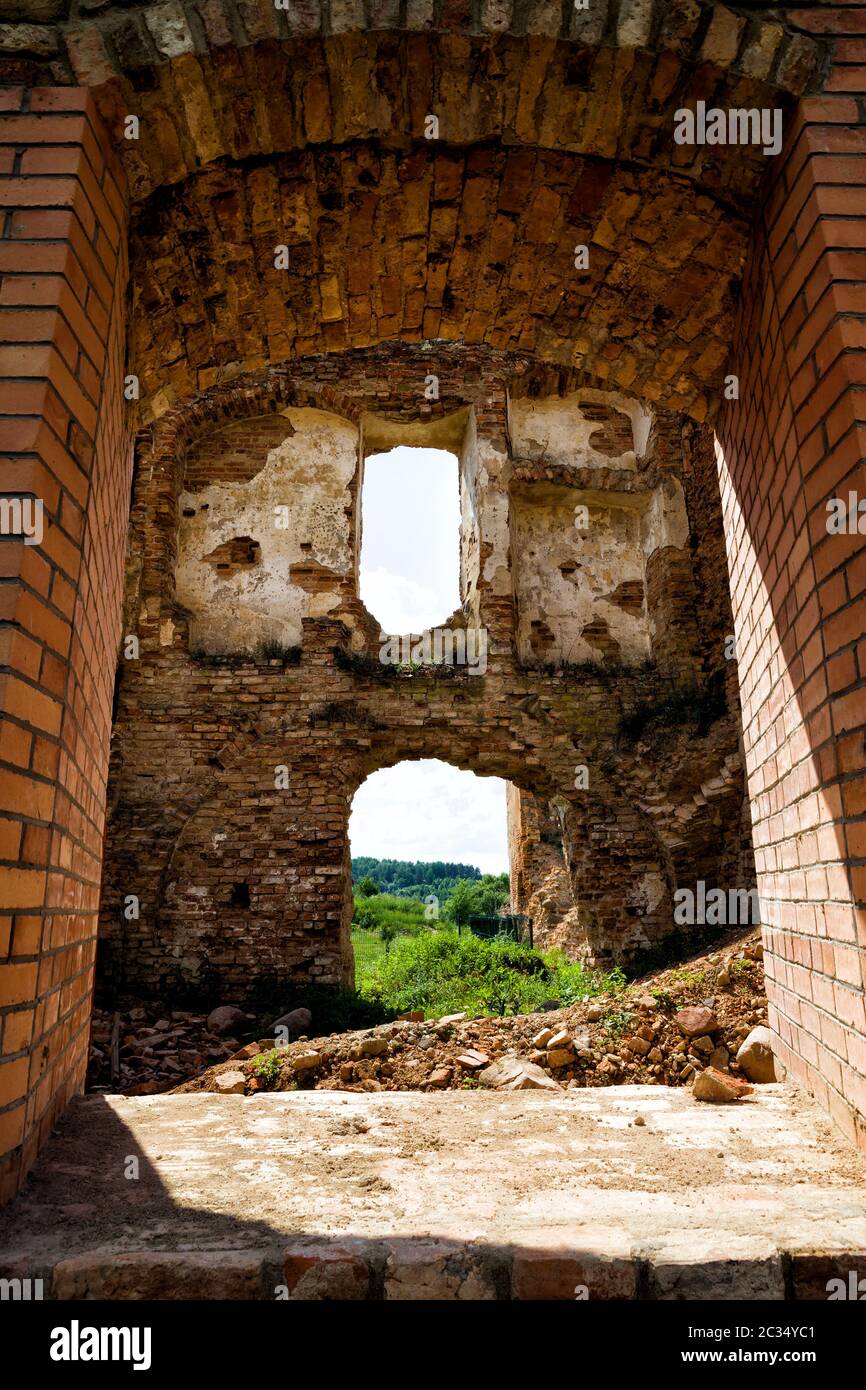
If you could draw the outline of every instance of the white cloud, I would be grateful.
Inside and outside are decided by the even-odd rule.
[[[387,634],[403,634],[420,633],[432,623],[439,622],[448,615],[443,613],[434,589],[392,573],[381,565],[363,572],[363,599],[367,607],[379,620]]]
[[[349,830],[352,854],[416,861],[443,860],[477,865],[483,872],[498,873],[508,870],[505,782],[498,778],[482,778],[434,759],[401,763],[373,774],[359,789],[353,801]]]
[[[417,632],[444,622],[459,605],[459,540],[460,512],[457,457],[445,451],[402,447],[366,459],[362,500],[362,548],[360,570],[360,591],[363,602],[389,633]]]

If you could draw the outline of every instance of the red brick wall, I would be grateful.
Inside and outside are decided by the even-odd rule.
[[[747,271],[731,369],[740,375],[741,399],[727,407],[719,428],[720,468],[735,617],[757,872],[762,898],[776,900],[765,936],[770,1023],[779,1035],[779,1053],[792,1072],[814,1092],[852,1139],[866,1149],[866,723],[866,535],[828,535],[826,500],[853,491],[866,500],[866,327],[866,133],[855,98],[845,94],[858,79],[854,61],[866,62],[866,40],[844,41],[825,96],[804,100],[791,126],[759,222]]]
[[[88,94],[80,89],[0,90],[0,496],[28,495],[44,501],[44,534],[40,545],[0,536],[0,918],[0,1198],[14,1191],[64,1104],[82,1086],[87,1053],[114,671],[116,662],[131,460],[122,389],[126,268],[126,219],[122,179]]]

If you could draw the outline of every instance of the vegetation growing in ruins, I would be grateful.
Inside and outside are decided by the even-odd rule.
[[[486,875],[474,880],[459,877],[441,898],[429,888],[425,895],[428,900],[378,891],[379,885],[370,873],[366,873],[355,886],[352,926],[352,942],[355,956],[356,974],[359,984],[373,966],[398,938],[417,935],[423,931],[435,932],[444,928],[465,927],[472,916],[495,916],[508,901],[510,892],[508,874]],[[459,866],[437,866],[407,865],[410,870]],[[428,903],[431,895],[437,900],[432,904]],[[447,885],[448,880],[439,880]]]
[[[564,1005],[601,993],[620,990],[626,981],[619,970],[606,975],[567,961],[559,952],[545,954],[507,939],[482,940],[471,934],[445,929],[399,938],[358,979],[361,997],[399,1013],[422,1009],[429,1017],[462,1011],[474,1015],[501,1015],[531,1012],[553,1002]]]
[[[520,662],[521,669],[528,672],[568,678],[610,681],[632,678],[639,675],[654,675],[658,670],[657,664],[651,657],[637,664],[619,659],[607,654],[597,659],[588,659],[576,661],[565,658],[557,661],[525,660]]]
[[[267,1052],[259,1054],[253,1062],[253,1069],[257,1077],[264,1085],[269,1087],[273,1085],[279,1076],[281,1060],[279,1051],[275,1048]]]
[[[650,728],[667,727],[678,727],[688,723],[696,725],[698,734],[704,736],[711,726],[726,713],[727,708],[723,680],[713,680],[704,688],[695,687],[683,690],[674,690],[662,699],[640,702],[632,712],[621,720],[621,731],[626,738],[635,741]]]
[[[697,986],[711,983],[706,971],[684,968],[686,967],[672,971],[672,978],[675,982],[683,984],[687,986]]]
[[[279,661],[286,665],[296,665],[300,663],[301,657],[301,647],[296,644],[287,644],[275,638],[270,638],[262,641],[256,649],[256,656],[262,661]]]
[[[635,1019],[635,1015],[627,1010],[615,1009],[604,1015],[602,1022],[606,1032],[613,1038],[618,1039],[630,1029]]]
[[[189,658],[216,666],[231,667],[257,662],[279,661],[284,666],[296,666],[300,664],[303,650],[299,645],[286,644],[278,639],[267,639],[258,645],[253,653],[245,649],[235,651],[212,653],[202,646],[192,644],[189,648]]]

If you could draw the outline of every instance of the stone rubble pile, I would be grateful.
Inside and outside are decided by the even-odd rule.
[[[224,1062],[217,1062],[175,1089],[252,1094],[258,1091],[315,1088],[359,1091],[469,1089],[554,1089],[617,1084],[695,1085],[695,1099],[735,1100],[751,1091],[750,1083],[782,1078],[770,1052],[759,935],[754,933],[731,949],[711,952],[682,966],[654,974],[627,990],[545,1013],[503,1018],[469,1018],[461,1014],[427,1020],[416,1014],[370,1029],[316,1038],[305,1036],[275,1050],[273,1036],[251,1041]]]
[[[200,1071],[231,1058],[241,1046],[240,1037],[248,1031],[252,1018],[235,1008],[219,1008],[206,1015],[180,1010],[167,1010],[163,1005],[142,1003],[120,1012],[94,1008],[87,1089],[135,1095],[148,1095],[166,1091]]]
[[[754,932],[730,946],[649,976],[627,990],[543,1013],[503,1018],[467,1018],[463,1014],[428,1020],[419,1012],[371,1029],[315,1038],[310,1011],[293,1008],[276,1020],[268,1037],[253,1037],[254,1017],[231,1005],[219,1005],[207,1015],[138,1002],[118,1011],[94,1011],[88,1089],[142,1096],[177,1089],[242,1095],[270,1089],[319,1088],[363,1091],[467,1089],[544,1089],[621,1084],[693,1085],[696,1099],[737,1099],[747,1083],[764,1084],[783,1075],[771,1051],[758,932]]]

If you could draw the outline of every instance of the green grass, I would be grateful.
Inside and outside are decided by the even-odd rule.
[[[734,975],[738,975],[749,972],[755,968],[756,963],[752,960],[748,958],[738,959],[731,960],[729,964],[729,970]]]
[[[689,987],[698,986],[709,983],[709,977],[706,970],[702,970],[692,969],[685,967],[671,972],[671,979],[677,983]]]
[[[383,940],[388,940],[401,933],[416,934],[427,926],[424,903],[419,900],[388,894],[379,894],[368,898],[356,897],[353,918],[353,933],[357,928],[378,932]]]
[[[380,937],[377,932],[353,926],[351,934],[351,941],[354,954],[356,979],[361,980],[387,952],[389,944]]]
[[[462,1011],[474,1016],[515,1014],[536,1011],[552,999],[562,1006],[602,992],[618,991],[624,987],[624,977],[617,970],[606,976],[569,962],[560,953],[552,952],[546,955],[507,939],[482,940],[470,934],[445,927],[393,939],[377,957],[357,968],[357,986],[362,999],[398,1013],[422,1009],[429,1017]]]

